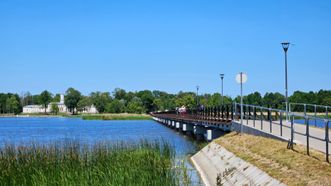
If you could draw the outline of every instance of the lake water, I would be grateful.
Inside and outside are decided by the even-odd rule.
[[[43,144],[51,143],[55,141],[68,140],[78,140],[83,143],[92,144],[99,141],[110,141],[115,142],[119,141],[132,142],[138,142],[142,139],[151,140],[164,140],[171,144],[175,148],[177,160],[184,160],[189,169],[193,169],[191,165],[188,163],[187,156],[196,152],[197,146],[195,142],[173,130],[151,120],[133,121],[112,121],[90,120],[84,120],[77,118],[0,118],[0,146],[2,146],[6,143],[21,145],[28,145],[32,142]],[[200,180],[196,170],[190,171],[193,182],[198,184]]]

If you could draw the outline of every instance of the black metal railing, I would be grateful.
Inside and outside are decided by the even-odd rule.
[[[310,154],[309,150],[311,147],[310,140],[313,139],[323,142],[325,146],[326,161],[329,162],[329,143],[331,143],[329,135],[330,131],[330,120],[328,117],[328,111],[326,111],[326,114],[322,116],[316,114],[310,115],[304,109],[304,112],[289,112],[288,114],[289,118],[286,122],[286,111],[282,110],[252,105],[243,104],[243,109],[241,113],[241,105],[237,103],[234,103],[234,109],[235,107],[234,116],[234,120],[240,120],[242,112],[243,116],[243,124],[250,125],[254,128],[284,137],[284,129],[290,129],[290,134],[289,139],[288,148],[293,149],[295,134],[300,135],[306,137],[306,151],[308,156]],[[297,129],[294,125],[302,125],[306,128],[304,131]],[[322,132],[315,133],[311,133],[312,127]],[[269,131],[264,130],[266,126],[269,128]],[[279,128],[279,131],[274,131],[276,127]],[[322,136],[317,134],[323,134],[323,138]],[[319,125],[315,124],[319,122]]]

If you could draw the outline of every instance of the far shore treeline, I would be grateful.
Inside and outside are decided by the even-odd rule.
[[[146,90],[134,92],[128,92],[123,89],[117,88],[111,93],[109,92],[93,92],[86,96],[81,94],[81,92],[73,88],[69,88],[65,94],[65,103],[69,110],[74,114],[74,110],[79,111],[90,105],[94,105],[97,109],[99,113],[148,113],[152,111],[158,111],[171,110],[184,105],[189,108],[196,108],[197,102],[202,105],[207,106],[217,106],[221,104],[221,94],[217,93],[211,94],[203,94],[198,96],[198,98],[194,92],[180,92],[176,94],[171,94],[163,91],[153,90],[155,91]],[[28,92],[21,95],[10,93],[0,93],[0,114],[18,114],[22,112],[23,106],[30,105],[41,105],[46,106],[52,102],[60,102],[60,94],[53,94],[46,90],[41,93],[36,95],[32,95]],[[322,105],[331,105],[331,90],[321,90],[317,92],[310,91],[310,92],[295,91],[294,94],[289,97],[289,101],[295,103],[306,103]],[[285,98],[281,93],[267,93],[262,96],[258,91],[244,96],[244,103],[249,104],[265,106],[271,106],[283,109]],[[239,97],[233,98],[224,95],[224,104],[228,104],[234,102],[234,101],[239,102]]]

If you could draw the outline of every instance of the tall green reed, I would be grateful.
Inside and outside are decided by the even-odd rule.
[[[16,146],[8,144],[0,149],[0,185],[99,185],[181,185],[180,176],[187,173],[180,173],[177,171],[186,171],[185,169],[177,170],[173,170],[174,154],[174,150],[170,145],[163,141],[150,142],[143,140],[138,143],[129,143],[121,142],[115,143],[105,142],[101,142],[91,145],[83,144],[77,141],[56,142],[46,145],[40,145],[33,143],[28,146]]]

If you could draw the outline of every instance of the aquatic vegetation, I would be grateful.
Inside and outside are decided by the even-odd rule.
[[[180,185],[181,175],[186,175],[185,168],[173,168],[174,156],[174,150],[168,143],[156,141],[152,142],[142,141],[138,143],[128,143],[120,142],[116,143],[102,142],[92,145],[83,144],[76,141],[67,141],[65,142],[56,142],[46,145],[32,144],[28,146],[16,146],[7,144],[0,149],[0,184],[3,185],[98,185]]]

